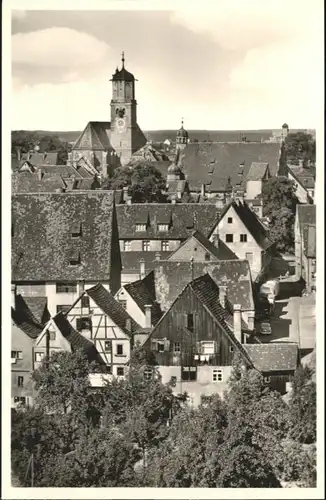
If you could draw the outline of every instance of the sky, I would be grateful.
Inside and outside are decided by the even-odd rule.
[[[227,0],[216,0],[214,4],[207,4],[205,8],[177,8],[163,11],[137,10],[114,11],[12,10],[11,58],[12,62],[11,129],[74,130],[82,130],[89,121],[110,121],[111,78],[117,66],[121,64],[121,51],[125,52],[126,68],[136,76],[136,97],[138,104],[138,123],[143,130],[178,129],[183,116],[186,129],[223,130],[275,129],[287,122],[290,128],[316,128],[323,104],[323,0]]]

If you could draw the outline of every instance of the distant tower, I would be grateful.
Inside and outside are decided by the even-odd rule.
[[[184,175],[180,167],[179,168],[175,162],[174,162],[168,167],[167,176],[167,183],[174,181],[181,180],[185,179],[184,178]]]
[[[188,132],[184,129],[183,124],[183,120],[182,118],[181,124],[181,128],[177,131],[176,140],[176,148],[180,150],[185,148],[189,141]]]
[[[284,123],[282,126],[282,132],[281,134],[282,142],[285,141],[286,138],[289,132],[289,128],[288,124]]]
[[[146,144],[146,139],[137,124],[137,103],[135,97],[135,80],[134,75],[129,72],[125,69],[125,63],[124,52],[122,52],[122,67],[120,71],[117,67],[115,73],[112,77],[111,123],[110,141],[117,154],[120,159],[121,164],[127,164],[134,152],[135,152]]]

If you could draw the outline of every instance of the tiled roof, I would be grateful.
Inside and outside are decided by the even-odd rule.
[[[12,194],[25,193],[52,192],[59,190],[63,191],[66,187],[65,183],[61,176],[53,176],[48,174],[44,174],[43,178],[39,180],[37,175],[26,172],[18,173],[12,175]]]
[[[43,326],[37,322],[30,310],[26,307],[20,307],[19,298],[17,302],[18,295],[16,298],[16,309],[11,308],[11,313],[12,321],[13,325],[21,330],[31,338],[36,339],[43,329]]]
[[[185,180],[174,180],[172,181],[168,181],[166,190],[168,194],[173,193],[183,193],[188,187],[188,182]]]
[[[292,371],[296,369],[298,364],[298,346],[294,343],[275,343],[253,344],[246,344],[244,347],[252,361],[253,364],[256,369],[262,372],[281,371]]]
[[[221,215],[221,219],[226,215],[231,205],[247,229],[253,237],[263,250],[265,250],[270,247],[273,243],[269,238],[266,230],[259,220],[257,216],[249,207],[246,203],[239,202],[233,201],[225,207]]]
[[[98,151],[108,150],[112,151],[113,149],[110,140],[110,122],[98,122],[90,121],[73,146],[73,150],[100,150]]]
[[[116,71],[112,76],[112,80],[115,81],[127,81],[134,82],[135,80],[134,75],[129,72],[123,67],[121,68],[123,69],[119,70],[118,71],[118,67]]]
[[[151,273],[145,277],[144,280],[138,280],[129,284],[125,285],[125,289],[133,299],[144,314],[145,312],[145,305],[152,305],[151,311],[152,319],[152,323],[154,326],[158,322],[162,315],[162,312],[159,304],[156,302],[151,290],[147,284],[150,277],[151,277],[153,281],[154,290],[155,292],[154,275],[155,274]]]
[[[58,152],[52,151],[45,153],[35,152],[27,153],[23,153],[21,156],[21,162],[28,161],[34,166],[51,165],[57,165],[58,161]]]
[[[232,185],[234,186],[239,183],[244,184],[250,167],[253,162],[264,162],[268,163],[270,172],[272,176],[276,175],[278,171],[278,164],[280,157],[280,144],[276,143],[191,143],[186,146],[183,151],[180,158],[180,162],[189,184],[191,191],[201,189],[202,184],[206,184],[206,191],[224,191],[228,184],[229,176]],[[167,168],[158,166],[164,175],[167,176]],[[238,166],[243,163],[242,169]]]
[[[60,176],[65,179],[74,177],[75,179],[82,178],[89,178],[94,176],[85,169],[81,167],[75,168],[71,165],[46,165],[41,167],[40,165],[39,170],[41,170],[43,174],[48,174],[52,176]],[[36,174],[37,176],[37,171]]]
[[[169,252],[143,251],[127,251],[121,252],[122,268],[122,273],[125,274],[139,274],[140,270],[140,261],[143,260],[145,265],[145,271],[146,273],[154,269],[157,264],[156,255],[160,253],[160,258],[164,260],[172,253]]]
[[[50,314],[47,307],[47,297],[30,296],[26,296],[16,295],[16,309],[23,308],[26,310],[30,311],[31,316],[30,316],[33,321],[42,325],[44,325],[50,318]]]
[[[268,163],[266,162],[252,162],[248,173],[246,177],[246,181],[247,180],[255,181],[262,180],[266,174],[266,170],[268,169]]]
[[[167,203],[163,204],[134,204],[117,206],[117,211],[119,234],[119,239],[155,239],[166,240],[171,239],[182,240],[188,238],[195,229],[199,229],[206,236],[213,230],[219,217],[220,211],[215,204],[197,204],[193,203],[171,204]],[[160,232],[157,225],[166,223],[166,220],[170,220],[170,229],[165,233]],[[140,232],[136,231],[136,225],[145,223],[147,221],[147,228],[145,232]]]
[[[112,233],[114,228],[114,197],[112,192],[104,191],[92,191],[84,192],[74,191],[69,193],[33,194],[20,194],[12,196],[12,223],[13,227],[12,248],[12,281],[48,281],[87,280],[101,281],[110,279],[112,265],[111,256]],[[79,252],[81,260],[80,265],[70,265],[70,253],[73,249]],[[81,223],[81,236],[72,238],[72,227],[77,222]]]
[[[295,167],[290,165],[289,167],[288,165],[288,171],[290,175],[306,189],[314,189],[315,187],[315,174],[311,171],[307,171],[305,168],[301,167]]]
[[[134,333],[143,330],[132,318],[127,312],[124,308],[103,285],[99,283],[91,288],[87,289],[86,293],[87,293],[100,309],[114,321],[116,325],[120,327],[124,332],[125,334],[129,336]],[[131,328],[131,333],[127,328],[127,320],[130,320]]]
[[[316,205],[308,205],[304,204],[306,205],[297,205],[297,214],[300,227],[301,226],[308,224],[316,225]]]
[[[227,293],[228,299],[232,305],[236,304],[240,304],[243,310],[253,310],[254,306],[251,279],[251,274],[248,261],[244,260],[229,260],[204,263],[194,262],[192,266],[190,262],[164,261],[158,262],[155,271],[156,298],[161,305],[162,309],[167,310],[175,299],[186,285],[193,279],[208,273],[218,286],[223,285],[227,287]]]
[[[214,257],[214,260],[233,260],[238,258],[227,246],[221,239],[219,242],[218,247],[216,246],[209,240],[199,231],[196,230],[188,239],[184,242],[172,253],[170,255],[166,260],[173,260],[175,254],[177,255],[182,248],[189,240],[193,238],[209,253]],[[181,254],[180,256],[179,261],[181,260]],[[188,256],[186,260],[189,260]]]
[[[63,336],[70,344],[73,351],[81,349],[87,356],[89,361],[96,361],[103,365],[104,363],[94,344],[74,329],[66,317],[62,312],[60,312],[53,317],[51,321],[53,321]]]
[[[311,258],[315,259],[316,257],[316,225],[307,224],[302,226],[302,234],[304,253],[305,254],[307,258]]]

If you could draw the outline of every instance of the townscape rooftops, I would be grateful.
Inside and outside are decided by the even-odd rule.
[[[206,143],[191,143],[186,146],[182,152],[180,158],[180,163],[188,181],[191,191],[200,190],[202,185],[206,185],[206,191],[225,191],[228,185],[229,178],[232,185],[234,186],[238,185],[244,187],[250,167],[253,162],[264,162],[268,163],[271,176],[277,175],[280,156],[280,143],[219,143]],[[157,165],[165,177],[167,174],[167,166],[161,165]]]
[[[143,313],[145,313],[145,305],[150,305],[152,306],[151,310],[152,324],[156,325],[162,315],[162,312],[159,304],[155,300],[151,291],[147,285],[148,277],[154,278],[154,274],[150,272],[150,274],[146,276],[144,280],[138,280],[134,282],[128,284],[124,286],[125,289],[128,293],[131,296]],[[153,280],[154,293],[155,291],[155,285]]]
[[[174,239],[179,240],[187,239],[195,229],[199,229],[204,235],[208,235],[214,228],[219,217],[220,212],[215,205],[190,203],[170,204],[153,204],[146,203],[142,204],[127,204],[117,206],[117,214],[120,239],[145,239],[143,238],[166,240]],[[159,225],[169,223],[169,229],[165,232],[160,231]],[[146,231],[141,232],[137,231],[137,224],[146,224]]]
[[[283,371],[293,371],[296,369],[298,362],[298,346],[294,343],[275,343],[256,344],[246,344],[244,347],[252,361],[253,364],[256,369],[262,372]]]
[[[91,341],[87,339],[81,334],[74,329],[71,324],[63,313],[60,312],[51,319],[46,328],[50,328],[50,323],[53,321],[63,336],[70,344],[73,351],[82,350],[86,354],[89,361],[96,361],[100,364],[105,364],[98,352],[95,346]]]
[[[155,274],[156,297],[163,310],[167,310],[175,299],[186,285],[193,279],[208,273],[218,286],[223,285],[227,287],[227,295],[228,299],[231,304],[240,304],[243,310],[254,310],[253,294],[252,289],[250,268],[247,260],[232,260],[200,263],[200,262],[172,261],[161,261],[156,263]]]
[[[178,255],[179,251],[187,242],[193,238],[209,253],[217,260],[233,260],[238,258],[227,246],[222,240],[219,240],[218,247],[216,246],[201,233],[200,231],[196,230],[190,235],[188,239],[183,242],[173,253],[171,253],[167,260],[174,260],[174,255]]]
[[[110,279],[112,263],[111,258],[112,236],[114,220],[114,193],[106,191],[93,191],[83,192],[74,191],[67,193],[18,194],[12,196],[12,281],[65,281],[82,279],[95,282]],[[71,263],[70,259],[72,250],[79,253],[80,261]],[[81,234],[73,235],[72,228],[78,221],[81,226]]]
[[[35,167],[46,165],[57,165],[58,161],[58,152],[56,151],[50,151],[46,153],[43,153],[36,151],[28,153],[23,153],[21,156],[20,166],[21,165],[27,161],[33,165]]]
[[[140,274],[140,261],[143,260],[145,267],[145,272],[148,272],[154,269],[158,262],[156,259],[158,254],[160,255],[160,259],[165,259],[172,253],[168,251],[166,252],[146,251],[127,251],[121,252],[122,268],[122,274]]]
[[[113,320],[117,326],[119,326],[126,335],[131,336],[133,333],[141,331],[142,329],[133,319],[127,312],[124,308],[113,296],[104,286],[99,283],[93,287],[86,290],[86,292],[101,310]],[[131,331],[128,330],[128,320],[130,323]]]
[[[253,181],[257,181],[261,180],[265,177],[266,173],[268,170],[268,163],[266,162],[252,162],[249,169],[246,179],[248,182],[248,180]]]
[[[311,204],[307,204],[299,205],[298,203],[297,208],[297,213],[299,224],[301,227],[306,224],[309,224],[316,225],[316,205]]]

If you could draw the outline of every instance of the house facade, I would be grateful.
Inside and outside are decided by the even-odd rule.
[[[316,272],[316,205],[297,205],[294,229],[295,235],[295,266],[297,279],[302,278],[306,283],[307,288],[310,289],[315,286]]]
[[[124,377],[126,374],[126,366],[129,361],[132,348],[134,335],[142,331],[141,327],[126,310],[123,304],[114,298],[112,294],[101,284],[98,284],[86,290],[77,300],[67,313],[67,318],[72,327],[84,337],[93,343],[106,366],[108,373],[116,377]]]
[[[225,207],[225,208],[216,227],[212,232],[210,236],[212,242],[215,238],[217,233],[220,240],[224,242],[235,255],[240,259],[244,259],[248,261],[250,266],[252,277],[254,281],[267,269],[271,261],[272,242],[270,241],[266,230],[257,217],[245,203],[233,201]]]
[[[121,265],[117,223],[115,210],[114,193],[107,191],[84,192],[21,194],[12,196],[12,282],[17,285],[17,291],[24,296],[45,296],[48,300],[48,309],[52,315],[75,302],[83,290],[100,282],[114,294],[121,286]]]

